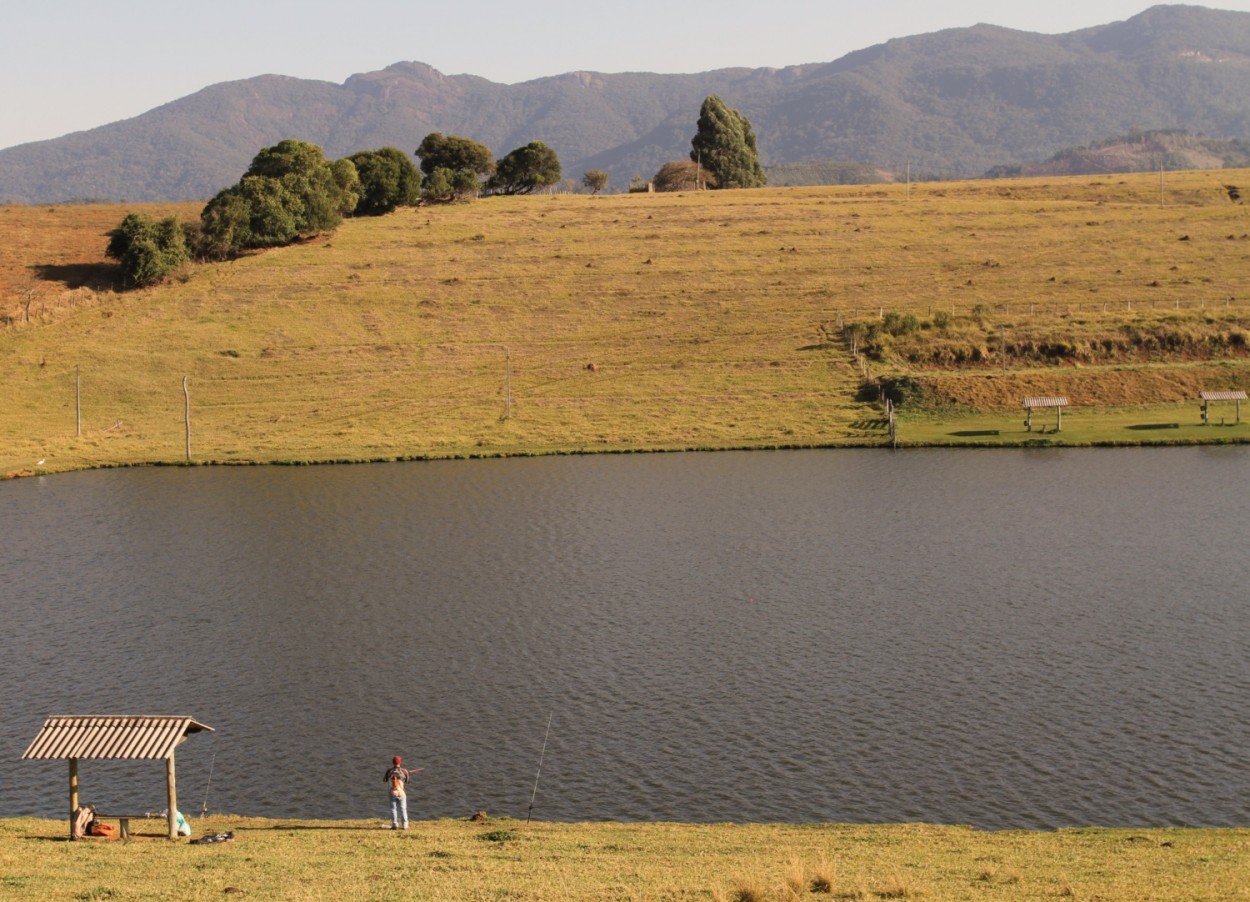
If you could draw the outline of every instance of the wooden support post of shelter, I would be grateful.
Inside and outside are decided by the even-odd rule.
[[[1247,399],[1247,393],[1243,391],[1202,391],[1199,398],[1203,401],[1201,412],[1203,425],[1209,425],[1209,403],[1213,401],[1236,401],[1236,423],[1240,423],[1240,402]]]
[[[1062,409],[1069,404],[1068,398],[1064,396],[1051,396],[1049,397],[1025,397],[1022,402],[1027,414],[1025,424],[1028,431],[1032,431],[1032,413],[1034,409],[1055,409],[1057,413],[1057,419],[1055,429],[1056,433],[1062,430]]]
[[[72,837],[74,815],[79,807],[79,759],[146,760],[166,760],[168,837],[177,839],[177,800],[175,780],[175,749],[189,734],[214,730],[187,716],[50,716],[23,755],[23,759],[45,760],[68,759]]]

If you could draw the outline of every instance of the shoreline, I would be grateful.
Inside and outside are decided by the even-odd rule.
[[[1250,423],[1231,427],[1193,427],[1205,430],[1212,428],[1237,428],[1238,434],[1207,437],[1188,435],[1156,439],[1132,438],[1075,438],[1053,434],[1003,434],[1002,430],[962,430],[975,433],[993,433],[993,438],[955,435],[946,440],[931,438],[926,440],[854,439],[816,443],[753,443],[738,445],[647,446],[612,448],[567,448],[403,454],[356,457],[335,456],[276,459],[208,457],[190,460],[166,459],[140,459],[90,462],[78,461],[63,467],[49,466],[20,467],[0,474],[0,481],[85,471],[155,467],[310,467],[415,462],[458,461],[580,456],[829,450],[877,450],[900,451],[967,449],[986,450],[1172,448],[1250,445]],[[960,425],[957,421],[944,420],[945,426]]]

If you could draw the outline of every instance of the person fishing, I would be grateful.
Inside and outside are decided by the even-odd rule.
[[[401,824],[403,829],[407,830],[409,826],[409,819],[407,805],[406,787],[410,779],[412,773],[419,772],[423,768],[417,768],[411,771],[402,766],[402,757],[397,755],[392,758],[392,766],[385,771],[384,780],[388,785],[392,824],[390,829],[399,829]]]

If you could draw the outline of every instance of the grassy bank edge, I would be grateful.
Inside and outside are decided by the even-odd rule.
[[[309,466],[455,460],[477,460],[605,454],[612,455],[743,451],[792,451],[796,450],[970,448],[1145,448],[1237,445],[1250,443],[1250,423],[1204,426],[1198,423],[1176,423],[1175,404],[1149,408],[1129,407],[1096,411],[1078,411],[1066,414],[1062,431],[1057,432],[1039,417],[1032,432],[1023,429],[1016,414],[974,412],[945,414],[908,413],[897,416],[897,438],[892,440],[883,418],[878,435],[868,438],[851,437],[824,442],[746,442],[738,444],[703,444],[681,443],[610,447],[567,446],[557,447],[470,448],[406,454],[285,456],[274,458],[219,457],[211,453],[187,460],[174,456],[163,458],[118,457],[110,460],[74,460],[70,450],[58,462],[21,467],[0,473],[0,480],[86,470],[120,469],[135,467],[262,466]],[[1148,430],[1149,434],[1131,434],[1131,429]],[[1143,421],[1124,427],[1125,420]],[[1098,422],[1100,417],[1113,423]]]
[[[1250,878],[1250,829],[1096,827],[985,832],[954,825],[583,823],[526,822],[510,819],[413,821],[412,830],[392,832],[383,820],[319,821],[214,815],[193,821],[197,835],[232,830],[234,841],[193,847],[161,838],[157,822],[139,824],[136,840],[67,842],[65,821],[0,818],[0,897],[63,899],[220,899],[224,893],[265,899],[382,898],[461,899],[755,899],[1145,899],[1168,900],[1245,899]]]

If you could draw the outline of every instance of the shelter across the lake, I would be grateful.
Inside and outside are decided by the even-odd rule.
[[[1056,433],[1062,429],[1062,409],[1069,404],[1068,398],[1064,396],[1024,397],[1022,403],[1026,411],[1026,419],[1025,424],[1028,431],[1032,431],[1032,414],[1034,409],[1055,409],[1057,413],[1057,419],[1055,429]]]
[[[77,715],[73,716],[50,716],[23,755],[23,759],[43,760],[66,759],[69,763],[71,830],[74,814],[79,809],[79,759],[162,760],[166,761],[168,827],[170,839],[177,839],[177,803],[175,773],[175,750],[190,734],[205,731],[212,732],[212,728],[186,716]]]
[[[1209,404],[1213,401],[1236,401],[1236,423],[1240,423],[1240,405],[1241,401],[1247,400],[1247,393],[1243,391],[1200,391],[1200,398],[1203,402],[1201,412],[1203,425],[1209,424]]]

